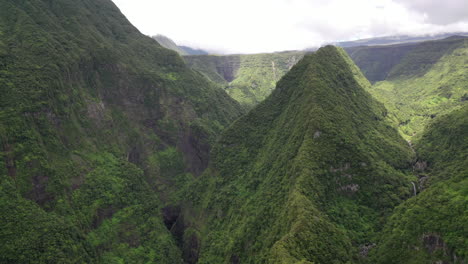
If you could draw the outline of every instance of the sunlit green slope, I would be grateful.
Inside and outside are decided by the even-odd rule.
[[[439,115],[445,114],[466,104],[468,97],[468,39],[461,37],[452,37],[442,40],[425,42],[409,46],[399,45],[384,47],[362,47],[348,51],[356,63],[370,80],[377,81],[369,91],[373,95],[386,106],[402,134],[408,139],[421,132],[431,119]]]

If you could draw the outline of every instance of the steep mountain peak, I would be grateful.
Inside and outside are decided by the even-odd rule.
[[[291,69],[297,71],[301,70],[301,78],[307,79],[312,82],[331,82],[337,84],[337,82],[346,80],[348,82],[342,84],[339,88],[343,92],[356,88],[356,85],[350,85],[350,82],[354,80],[360,86],[368,87],[370,84],[355,65],[342,48],[329,45],[319,49],[314,53],[305,56],[303,60],[298,63],[299,64],[298,69]],[[324,89],[338,88],[338,87],[331,85],[319,86]],[[284,77],[288,80],[296,77],[294,74],[289,74]],[[279,89],[274,93],[281,93],[282,79],[278,84]],[[303,85],[302,88],[308,88],[308,85]],[[287,86],[291,89],[295,89],[293,86]],[[318,87],[316,84],[316,90]]]
[[[385,108],[368,94],[362,86],[369,84],[342,49],[327,45],[313,54],[307,55],[279,81],[275,90],[269,97],[225,131],[214,149],[212,163],[193,189],[200,195],[194,200],[201,211],[200,216],[207,225],[198,226],[202,245],[211,245],[201,249],[200,259],[202,263],[224,263],[230,259],[242,263],[294,263],[302,260],[314,263],[345,262],[358,257],[358,245],[371,243],[380,216],[409,195],[411,185],[407,177],[397,169],[407,167],[412,156],[411,151],[406,143],[385,120]]]

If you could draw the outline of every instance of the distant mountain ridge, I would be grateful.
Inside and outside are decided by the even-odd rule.
[[[400,75],[413,75],[419,68],[423,67],[427,68],[438,61],[444,55],[448,53],[465,40],[468,39],[468,36],[462,36],[454,35],[443,39],[411,43],[373,46],[360,46],[346,47],[345,49],[358,66],[360,67],[366,77],[373,83],[384,80],[388,78],[392,79]],[[411,54],[423,53],[423,51],[431,55],[423,59]],[[407,65],[412,63],[413,66]]]
[[[194,56],[184,56],[187,64],[193,69],[198,71],[225,89],[229,95],[246,107],[250,108],[265,99],[272,91],[277,81],[305,54],[312,51],[286,51],[282,52],[259,54],[245,54]],[[398,72],[391,72],[410,51],[430,39],[438,39],[446,37],[447,41],[466,38],[468,34],[462,32],[457,35],[453,33],[447,33],[430,36],[405,36],[374,38],[348,42],[335,43],[339,46],[343,46],[366,76],[372,83],[383,80],[390,74],[397,76]],[[442,50],[437,52],[442,55]],[[434,62],[438,58],[432,58]],[[420,63],[416,60],[415,64]]]
[[[397,44],[410,43],[414,43],[432,40],[444,39],[453,36],[468,36],[468,32],[454,32],[450,33],[445,33],[430,35],[415,36],[413,35],[404,35],[390,36],[361,39],[352,41],[348,41],[329,43],[331,44],[345,48],[349,47],[364,46],[388,45]]]
[[[151,37],[154,39],[160,44],[166,48],[176,51],[178,53],[183,56],[188,55],[206,55],[209,53],[208,52],[201,49],[196,49],[186,46],[180,46],[176,44],[173,40],[163,35],[158,35]]]
[[[395,124],[408,139],[422,132],[429,121],[439,115],[446,114],[458,108],[467,103],[468,93],[468,76],[466,66],[468,62],[468,37],[458,36],[453,36],[445,39],[403,44],[380,46],[363,46],[346,48],[346,50],[367,78],[375,84],[368,91],[386,105],[391,115],[395,117]]]
[[[189,67],[199,72],[220,86],[234,99],[247,108],[251,108],[265,99],[275,88],[277,81],[293,67],[306,53],[301,51],[289,51],[284,52],[257,54],[233,55],[208,55],[184,56],[184,59]]]

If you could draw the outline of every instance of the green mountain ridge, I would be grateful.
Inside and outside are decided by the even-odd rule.
[[[0,263],[182,263],[182,253],[164,223],[161,209],[176,195],[180,185],[201,173],[208,164],[210,147],[219,133],[243,112],[239,105],[224,92],[199,74],[190,70],[176,53],[162,47],[154,40],[143,35],[127,21],[114,4],[108,0],[57,1],[35,0],[22,1],[6,0],[0,2],[0,122],[0,154],[5,166],[0,167]]]
[[[209,79],[220,86],[234,99],[247,108],[251,108],[265,99],[274,89],[277,83],[286,72],[288,72],[307,52],[295,51],[289,52],[284,52],[244,55],[212,55],[184,56],[184,59],[189,67],[201,73]]]
[[[360,46],[345,48],[345,49],[353,60],[362,71],[365,76],[373,83],[389,79],[394,79],[403,76],[422,75],[444,55],[449,53],[458,48],[468,37],[458,36],[452,36],[444,39],[414,43],[379,46]]]
[[[198,213],[184,217],[191,230],[184,239],[190,242],[194,236],[200,239],[199,263],[354,263],[360,260],[360,249],[374,242],[381,223],[393,208],[411,195],[410,175],[403,170],[409,167],[412,159],[412,152],[407,144],[385,119],[386,109],[365,91],[365,87],[370,85],[343,50],[329,46],[305,57],[281,79],[273,93],[245,116],[236,121],[223,135],[214,148],[211,166],[197,181],[188,197]]]
[[[462,37],[453,37],[442,40],[431,41],[408,45],[400,45],[381,47],[361,47],[348,49],[347,51],[366,76],[372,81],[376,81],[369,92],[384,104],[394,118],[395,123],[406,138],[410,139],[417,134],[421,133],[430,120],[436,116],[448,113],[455,109],[459,108],[465,103],[468,96],[468,82],[466,72],[466,65],[468,65],[468,38]]]

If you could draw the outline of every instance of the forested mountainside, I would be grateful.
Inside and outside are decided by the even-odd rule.
[[[372,81],[376,82],[369,91],[372,95],[385,104],[390,113],[394,118],[395,123],[406,138],[410,139],[415,135],[422,132],[431,119],[439,115],[445,114],[464,105],[468,98],[468,77],[467,73],[468,57],[468,38],[455,36],[442,40],[425,42],[417,44],[388,46],[382,47],[361,47],[348,49],[349,54],[367,77]]]
[[[176,51],[178,54],[183,56],[188,55],[206,55],[209,53],[205,51],[200,49],[196,49],[185,46],[180,46],[176,44],[173,40],[163,35],[157,35],[152,37],[154,39],[161,45],[166,48]]]
[[[466,263],[468,256],[468,231],[466,223],[468,219],[468,105],[449,114],[437,117],[427,128],[417,142],[416,149],[418,156],[418,161],[415,165],[414,170],[419,179],[417,185],[418,195],[406,201],[397,208],[382,232],[380,242],[377,247],[372,253],[372,259],[377,263]]]
[[[160,46],[156,41],[143,35],[131,25],[110,0],[29,0],[25,1],[1,0],[0,7],[0,146],[2,163],[0,170],[0,263],[182,263],[182,255],[174,239],[164,224],[161,210],[175,195],[180,186],[202,172],[208,163],[208,153],[218,134],[242,113],[241,107],[224,92],[201,75],[189,69],[177,54]]]
[[[247,55],[181,57],[133,27],[110,0],[0,0],[0,158],[3,162],[0,171],[0,263],[165,263],[169,264],[312,263],[442,263],[459,264],[468,262],[468,132],[467,79],[468,39],[459,37],[416,44],[346,49],[326,46],[311,54],[300,52]]]
[[[190,190],[185,219],[185,225],[190,227],[185,235],[186,247],[191,247],[193,252],[198,253],[198,263],[356,263],[362,260],[369,245],[375,243],[382,224],[394,207],[412,195],[412,175],[407,171],[413,159],[413,153],[406,142],[386,120],[386,109],[366,92],[369,83],[342,49],[329,46],[307,55],[280,80],[273,94],[225,131],[215,146],[210,166]]]
[[[305,54],[305,52],[299,51],[291,51],[289,52],[283,52],[259,54],[241,55],[228,55],[222,56],[214,55],[192,56],[184,56],[184,59],[189,67],[201,73],[214,82],[223,87],[230,96],[247,108],[251,108],[266,98],[274,89],[277,83],[285,73],[289,71]]]

